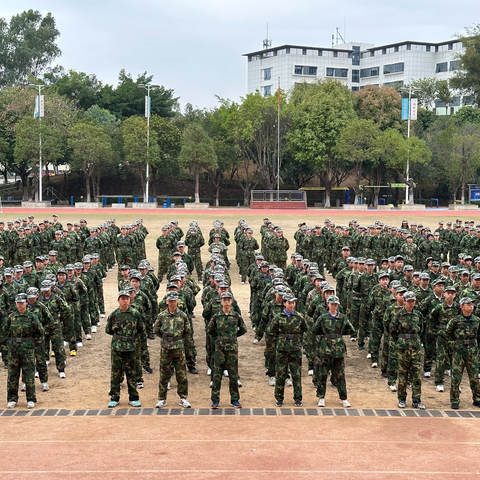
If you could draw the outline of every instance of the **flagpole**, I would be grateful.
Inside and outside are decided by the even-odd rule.
[[[280,77],[278,77],[278,105],[277,134],[277,201],[279,201],[279,194],[280,174],[280,106],[281,98],[280,81]]]

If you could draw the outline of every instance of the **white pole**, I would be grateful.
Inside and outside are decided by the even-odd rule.
[[[280,174],[279,176],[280,170],[280,77],[278,77],[278,109],[277,130],[277,201],[279,201],[279,192]]]
[[[147,153],[146,176],[146,186],[144,202],[148,203],[149,201],[149,131],[150,109],[150,85],[147,85]]]
[[[38,197],[40,202],[44,201],[43,200],[43,193],[42,162],[42,146],[41,123],[41,88],[43,88],[39,84],[38,89],[38,94],[39,122],[40,127],[39,132],[39,188]]]
[[[407,139],[411,138],[410,137],[410,133],[411,111],[411,98],[412,88],[413,87],[409,86],[409,91],[408,102],[409,100],[408,109],[407,134]],[[409,151],[408,149],[407,156],[406,177],[406,196],[405,203],[408,204],[409,202],[409,188],[408,184],[409,176]]]

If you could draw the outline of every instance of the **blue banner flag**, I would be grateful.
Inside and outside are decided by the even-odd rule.
[[[409,110],[409,100],[405,98],[403,99],[402,100],[402,120],[408,120]]]

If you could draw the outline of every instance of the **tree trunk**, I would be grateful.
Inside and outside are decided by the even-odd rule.
[[[195,203],[199,203],[200,202],[199,193],[199,178],[200,172],[196,171],[195,174]]]
[[[464,159],[462,165],[462,177],[461,196],[461,204],[464,205],[465,203],[465,187],[467,171],[467,163],[464,156]]]
[[[218,207],[219,207],[219,201],[220,189],[220,185],[219,182],[216,186],[215,201],[215,206]]]
[[[376,187],[373,190],[374,197],[373,198],[373,207],[376,208],[378,207],[379,202],[379,198],[380,188]]]
[[[21,176],[22,188],[22,200],[24,201],[28,201],[29,199],[28,179],[28,176]]]
[[[34,187],[35,193],[35,201],[38,202],[39,200],[40,195],[39,188],[39,178],[38,174],[34,173],[34,181],[35,189]]]
[[[90,175],[86,175],[85,178],[86,197],[86,202],[90,202],[91,200],[90,180],[91,179]]]
[[[250,197],[250,190],[248,188],[244,188],[243,190],[244,196],[244,206],[248,206],[249,205]]]
[[[150,184],[150,188],[151,192],[150,195],[154,197],[154,201],[157,201],[157,168],[151,165],[150,166],[150,177],[151,179]]]

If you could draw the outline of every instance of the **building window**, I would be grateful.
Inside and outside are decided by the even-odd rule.
[[[407,49],[407,45],[400,45],[399,47],[398,45],[398,49],[399,53],[401,51],[406,51]]]
[[[270,80],[271,78],[271,68],[268,68],[263,70],[264,73],[263,80]]]
[[[318,56],[318,50],[314,49],[307,49],[306,51],[306,55],[313,56]]]
[[[450,61],[450,71],[454,71],[459,69],[459,61],[457,60],[453,60],[455,61]]]
[[[270,96],[271,94],[271,85],[267,85],[269,86],[264,86],[263,89],[263,93],[264,97]]]
[[[281,49],[277,50],[277,56],[283,55],[287,54],[287,49]]]
[[[249,60],[250,62],[257,61],[261,58],[260,57],[259,55],[253,55],[249,57]]]
[[[404,85],[404,81],[395,81],[393,82],[385,82],[383,85],[387,87],[391,87],[398,88],[403,86]]]
[[[437,47],[437,51],[440,52],[448,51],[448,44],[443,44],[445,45],[440,45]]]
[[[383,52],[380,48],[379,50],[375,50],[374,52],[374,56],[379,56],[383,54]]]
[[[348,69],[336,68],[327,68],[326,71],[326,76],[328,77],[347,78],[348,76]]]
[[[273,57],[274,56],[274,52],[272,51],[267,51],[269,52],[264,52],[263,54],[263,58]]]
[[[303,75],[316,76],[317,74],[317,67],[309,66],[307,66],[295,65],[294,72],[295,75]]]
[[[427,49],[426,45],[416,44],[411,44],[411,48],[409,49],[416,51],[427,51]]]
[[[359,87],[355,87],[355,86],[351,88],[352,92],[357,92],[359,91]]]
[[[385,49],[385,52],[386,54],[395,53],[395,47],[389,47]]]
[[[360,72],[360,78],[365,78],[379,76],[379,67],[370,67],[372,68],[361,69]]]
[[[359,83],[360,81],[360,71],[358,70],[352,70],[352,83]]]
[[[454,50],[458,50],[463,48],[463,46],[462,42],[456,42],[452,44],[452,49]]]
[[[339,58],[348,58],[348,52],[338,51],[337,50],[334,54],[334,56],[338,57]]]
[[[328,57],[332,57],[334,56],[334,52],[329,50],[322,50],[321,52],[321,56]]]
[[[405,63],[401,62],[399,63],[387,65],[384,65],[383,72],[385,74],[389,74],[400,73],[404,71],[404,64]]]
[[[353,49],[352,56],[352,65],[355,66],[359,66],[360,64],[360,46],[352,46],[352,51]]]
[[[290,54],[294,54],[303,55],[303,49],[301,48],[290,48]]]
[[[447,72],[448,68],[448,62],[444,62],[436,64],[436,73],[438,73]]]
[[[370,58],[372,56],[370,51],[366,51],[368,52],[363,52],[361,55],[362,60],[364,58]]]

